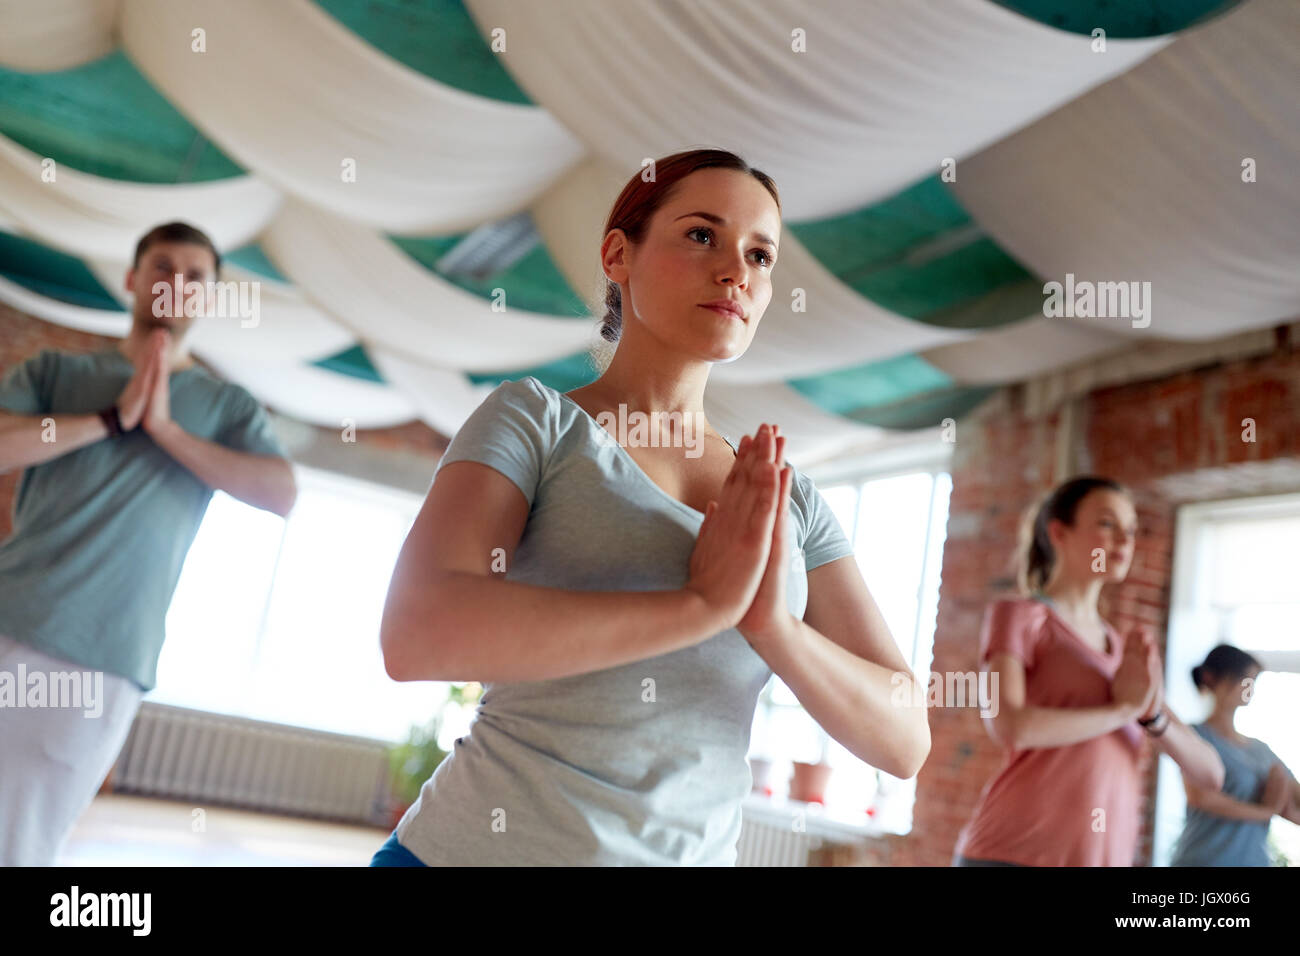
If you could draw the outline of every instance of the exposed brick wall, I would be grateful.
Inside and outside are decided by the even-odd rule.
[[[1063,408],[1035,415],[1025,411],[1023,386],[1003,389],[957,427],[948,538],[945,546],[932,671],[976,670],[979,628],[987,602],[1014,585],[1013,563],[1023,511],[1068,474],[1058,472],[1062,437],[1073,453],[1072,473],[1091,472],[1118,478],[1133,490],[1141,529],[1134,564],[1124,583],[1104,589],[1102,610],[1121,631],[1141,621],[1155,625],[1163,645],[1169,607],[1176,507],[1182,502],[1300,489],[1300,351],[1282,337],[1272,355],[1201,368],[1155,380],[1100,389],[1073,403],[1078,418],[1070,428]],[[918,778],[913,830],[908,836],[875,841],[852,860],[859,865],[948,865],[959,831],[968,819],[981,790],[1000,765],[1001,753],[987,736],[974,709],[935,708],[930,711],[933,750]],[[1149,746],[1145,756],[1144,824],[1136,865],[1149,864],[1156,761]],[[1256,442],[1241,441],[1244,418],[1255,419]]]
[[[88,352],[110,347],[116,339],[77,331],[31,317],[0,303],[0,376],[17,364],[47,348],[73,352]],[[356,431],[357,444],[366,444],[382,449],[440,455],[447,445],[447,439],[421,422],[416,421],[390,428]],[[0,541],[11,533],[13,500],[20,472],[0,474]],[[320,433],[336,439],[338,433],[325,429],[317,429]]]

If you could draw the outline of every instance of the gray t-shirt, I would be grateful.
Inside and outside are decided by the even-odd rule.
[[[1170,866],[1270,866],[1266,840],[1271,822],[1231,819],[1189,805],[1186,811],[1185,826],[1172,852]],[[1222,794],[1242,802],[1257,803],[1261,801],[1270,768],[1279,759],[1264,742],[1252,739],[1245,747],[1223,737],[1204,722],[1192,728],[1213,746],[1223,762],[1225,773]]]
[[[148,692],[156,685],[156,663],[163,643],[165,615],[186,557],[213,491],[139,429],[115,438],[106,438],[24,470],[15,496],[13,534],[0,545],[0,634],[86,668],[124,676]],[[135,372],[130,360],[113,347],[96,353],[73,354],[47,350],[13,368],[0,383],[0,409],[26,415],[91,414],[112,405]],[[197,365],[170,374],[170,416],[190,434],[240,451],[285,457],[266,413],[245,388],[216,379]]]
[[[747,755],[756,700],[772,671],[738,631],[730,628],[689,648],[611,668],[553,680],[487,684],[469,734],[458,739],[396,828],[399,841],[429,865],[735,865],[743,799],[753,786]],[[481,462],[502,473],[520,488],[532,510],[506,579],[559,589],[650,591],[682,588],[703,515],[661,490],[604,428],[574,401],[530,376],[496,387],[457,432],[437,467],[464,460]],[[796,470],[791,491],[792,566],[788,578],[790,612],[802,619],[807,603],[807,570],[853,553],[851,545],[812,481]]]

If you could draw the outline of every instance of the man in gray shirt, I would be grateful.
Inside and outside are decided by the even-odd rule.
[[[143,694],[154,687],[166,613],[184,561],[215,488],[276,514],[287,515],[297,495],[293,473],[264,410],[245,389],[212,377],[190,357],[184,340],[205,300],[170,294],[194,281],[211,290],[221,257],[206,234],[179,221],[154,228],[139,241],[125,285],[134,295],[131,333],[114,348],[82,355],[46,350],[11,369],[0,384],[0,471],[24,470],[15,498],[13,532],[0,549],[0,865],[49,865],[116,759]]]

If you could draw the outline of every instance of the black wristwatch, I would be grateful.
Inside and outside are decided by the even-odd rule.
[[[117,437],[124,433],[124,429],[116,405],[114,404],[105,409],[101,410],[98,414],[104,422],[109,432],[109,437]]]

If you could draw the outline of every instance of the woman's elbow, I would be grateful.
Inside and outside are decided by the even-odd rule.
[[[920,709],[920,719],[907,735],[899,735],[900,745],[880,769],[899,779],[908,779],[917,775],[928,758],[932,744],[930,729],[924,709]]]
[[[1212,748],[1208,748],[1209,752],[1205,755],[1204,766],[1201,770],[1200,780],[1197,782],[1202,786],[1215,792],[1221,792],[1225,781],[1225,769],[1221,758]]]
[[[408,680],[405,659],[401,652],[399,642],[393,628],[386,625],[381,627],[380,638],[381,653],[383,658],[385,671],[389,678],[397,682],[403,682]]]
[[[1195,750],[1181,755],[1172,752],[1167,748],[1161,748],[1175,758],[1184,776],[1189,805],[1193,804],[1194,794],[1198,797],[1197,790],[1218,793],[1222,791],[1225,778],[1225,770],[1222,760],[1216,750],[1206,742],[1197,739]]]
[[[386,607],[382,617],[380,631],[380,646],[386,672],[391,679],[398,682],[404,682],[418,679],[412,670],[410,631],[402,615],[390,607]]]
[[[903,768],[905,772],[901,776],[902,780],[916,776],[924,765],[932,749],[932,740],[928,720],[925,720],[921,725],[919,734],[907,756],[907,762]]]

